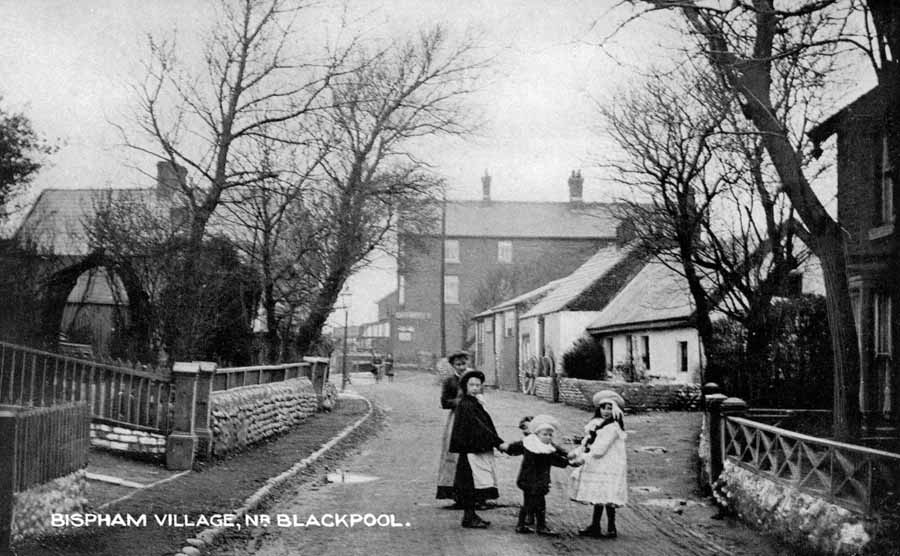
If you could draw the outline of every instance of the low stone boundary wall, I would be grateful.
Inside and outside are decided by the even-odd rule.
[[[678,385],[668,384],[626,383],[618,382],[585,380],[565,377],[558,377],[560,402],[585,409],[593,410],[592,399],[593,395],[600,390],[609,389],[616,391],[626,400],[629,409],[640,411],[656,410],[673,411],[695,411],[700,409],[701,387],[697,384]],[[542,381],[547,381],[546,391],[548,396],[551,392],[548,377],[542,377],[535,380],[539,386]]]
[[[210,430],[212,431],[212,453],[220,457],[229,453],[243,449],[270,436],[284,432],[316,412],[318,408],[318,400],[314,387],[308,378],[302,377],[281,382],[243,387],[220,392],[213,392],[210,400],[211,408]]]
[[[546,401],[553,402],[552,389],[552,377],[535,377],[534,395]]]
[[[51,514],[56,513],[61,514],[82,513],[87,502],[87,482],[85,469],[81,469],[73,473],[30,488],[14,495],[13,508],[13,518],[10,531],[12,543],[27,538],[33,538],[64,530],[60,527],[53,527],[51,523]]]
[[[736,512],[742,520],[762,530],[774,533],[795,546],[812,549],[821,554],[844,555],[858,554],[870,542],[875,524],[866,522],[860,515],[822,499],[799,491],[792,487],[768,479],[726,460],[714,490],[714,495],[718,502]]]
[[[92,422],[90,426],[90,437],[91,445],[111,451],[159,457],[164,456],[166,449],[166,437],[160,434],[143,431],[120,426],[109,425],[104,423]]]

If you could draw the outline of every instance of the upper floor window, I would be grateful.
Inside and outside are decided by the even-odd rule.
[[[879,221],[880,224],[889,224],[894,222],[894,200],[893,167],[888,146],[888,139],[887,135],[882,135],[881,140],[881,148],[879,170]]]
[[[444,302],[447,304],[459,304],[459,277],[454,275],[445,275],[444,280]]]
[[[398,281],[398,305],[402,306],[405,305],[406,287],[405,280],[404,276],[400,275]]]
[[[515,320],[515,311],[505,311],[504,314],[504,337],[511,337],[513,336]]]
[[[445,262],[454,263],[459,263],[460,261],[459,240],[448,240],[450,239],[444,241],[444,254]]]
[[[497,260],[501,263],[512,263],[513,258],[512,241],[498,241],[498,256]]]

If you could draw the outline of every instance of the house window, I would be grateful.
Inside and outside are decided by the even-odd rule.
[[[688,341],[679,341],[678,346],[680,361],[679,369],[681,373],[688,373]]]
[[[398,341],[403,342],[410,342],[413,340],[413,336],[414,328],[411,326],[398,326]]]
[[[650,370],[650,340],[649,336],[641,336],[641,357],[644,369],[646,370]]]
[[[890,357],[892,353],[891,322],[891,297],[887,295],[877,293],[874,295],[875,321],[875,335],[874,339],[875,343],[875,352],[876,356]]]
[[[485,333],[492,334],[493,332],[493,316],[488,316],[484,321],[484,327]]]
[[[444,280],[444,303],[449,304],[459,304],[459,277],[454,275],[445,275]]]
[[[405,281],[405,277],[401,275],[398,281],[398,304],[401,306],[405,305],[406,287]]]
[[[626,358],[625,362],[630,364],[634,364],[634,343],[633,336],[627,334],[625,338],[626,344]]]
[[[888,139],[887,135],[882,135],[881,140],[881,148],[879,177],[879,199],[880,203],[879,218],[879,224],[889,224],[894,222],[894,212],[893,199],[894,195],[893,186],[893,168],[888,147]]]
[[[611,372],[614,364],[613,338],[609,337],[604,339],[604,347],[605,367],[607,372]]]
[[[504,337],[512,337],[514,328],[515,316],[514,311],[506,311],[504,314]]]
[[[459,263],[460,261],[459,240],[445,240],[444,245],[444,252],[445,262],[452,263]]]
[[[498,241],[498,256],[497,260],[501,263],[512,263],[513,256],[512,245],[512,241]]]

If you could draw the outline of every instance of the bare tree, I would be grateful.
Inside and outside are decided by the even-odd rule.
[[[465,135],[476,124],[466,103],[487,61],[478,57],[476,39],[465,38],[457,42],[451,41],[442,27],[423,32],[414,40],[390,46],[375,54],[358,51],[354,70],[330,80],[329,88],[331,109],[327,114],[327,135],[334,144],[321,165],[326,182],[318,193],[317,214],[320,221],[331,223],[322,239],[325,254],[315,293],[309,304],[305,318],[298,328],[295,344],[302,352],[315,342],[347,278],[364,264],[375,250],[395,251],[398,214],[417,215],[417,219],[404,219],[405,224],[429,218],[431,202],[442,194],[442,182],[431,173],[427,163],[415,153],[425,137]]]
[[[302,43],[294,26],[308,5],[299,0],[219,0],[217,20],[204,45],[202,69],[193,72],[190,62],[181,61],[175,41],[149,37],[150,55],[145,80],[134,87],[139,103],[136,116],[139,134],[129,133],[126,127],[120,126],[126,145],[172,165],[186,167],[189,172],[178,179],[177,190],[190,213],[189,239],[192,244],[199,245],[209,221],[228,189],[251,186],[269,177],[273,169],[263,169],[250,154],[259,140],[289,145],[301,136],[306,117],[323,107],[320,103],[342,60],[340,51],[330,59],[316,60],[296,47]]]
[[[803,165],[805,144],[796,120],[785,120],[779,117],[774,94],[774,67],[781,62],[805,64],[820,58],[833,56],[838,47],[855,41],[847,33],[847,22],[856,3],[827,0],[810,0],[782,9],[776,8],[774,0],[759,0],[706,4],[693,1],[643,0],[629,3],[649,5],[651,10],[679,10],[688,26],[690,37],[722,81],[736,96],[735,109],[748,119],[759,134],[779,181],[797,214],[809,233],[809,246],[821,261],[826,285],[829,319],[835,358],[834,434],[842,438],[849,438],[858,430],[861,417],[857,401],[859,385],[859,359],[847,280],[843,236],[839,225],[815,193]]]

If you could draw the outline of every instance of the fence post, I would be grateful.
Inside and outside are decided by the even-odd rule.
[[[722,394],[711,394],[706,397],[706,406],[708,411],[709,427],[709,447],[710,475],[709,480],[711,485],[717,480],[723,469],[724,456],[721,436],[722,423],[720,409],[721,404],[727,397]]]
[[[175,398],[173,422],[173,429],[166,441],[166,467],[171,470],[184,470],[192,467],[197,438],[194,431],[195,419],[195,408],[199,363],[176,362],[173,367],[172,374],[175,392]]]
[[[16,455],[16,433],[17,419],[15,409],[0,409],[0,446],[5,446],[0,452],[0,555],[12,554],[10,546],[15,487]]]
[[[208,459],[212,452],[212,433],[210,429],[211,398],[213,378],[218,365],[213,362],[199,362],[195,411],[195,432],[197,439],[197,456],[201,459]]]

